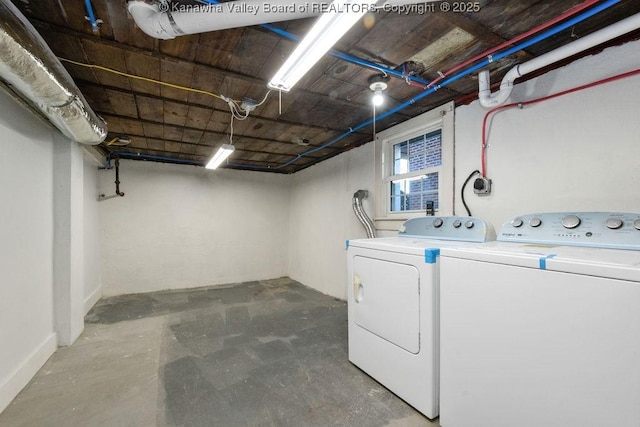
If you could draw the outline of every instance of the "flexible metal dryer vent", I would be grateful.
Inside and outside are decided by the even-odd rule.
[[[0,79],[44,116],[69,139],[85,144],[96,145],[104,141],[107,135],[106,123],[92,110],[69,74],[34,27],[9,0],[0,0]]]
[[[358,190],[353,194],[352,204],[355,215],[362,224],[365,229],[368,238],[376,238],[376,230],[374,225],[372,221],[368,216],[364,210],[362,204],[362,200],[368,197],[368,190]]]

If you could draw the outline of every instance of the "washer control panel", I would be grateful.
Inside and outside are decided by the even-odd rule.
[[[493,228],[482,219],[474,217],[442,216],[443,217],[425,216],[410,219],[404,222],[399,231],[398,236],[431,238],[442,240],[449,240],[473,242],[483,242],[495,239],[495,233]]]
[[[520,215],[511,219],[504,224],[497,235],[497,240],[502,241],[559,245],[567,245],[623,249],[640,250],[640,213],[600,212],[558,212],[554,213],[540,213]]]

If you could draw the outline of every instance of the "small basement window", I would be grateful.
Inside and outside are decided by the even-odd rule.
[[[397,230],[397,224],[381,224],[385,221],[404,220],[412,217],[425,215],[427,206],[431,201],[437,214],[442,215],[451,215],[453,208],[453,161],[454,107],[452,102],[384,131],[376,136],[376,163],[378,163],[376,181],[376,220],[380,229]]]
[[[393,168],[390,180],[390,212],[409,211],[425,211],[428,202],[432,202],[435,210],[438,210],[439,180],[439,174],[442,163],[442,131],[440,130],[421,135],[405,141],[393,144]]]

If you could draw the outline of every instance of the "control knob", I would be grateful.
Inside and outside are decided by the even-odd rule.
[[[440,228],[443,224],[443,220],[440,218],[435,218],[433,222],[433,226],[436,228]]]
[[[460,228],[462,224],[460,220],[455,220],[453,223],[453,227],[456,228]]]
[[[472,220],[470,220],[466,222],[465,225],[466,228],[469,229],[473,228],[475,224],[474,223]]]
[[[530,226],[535,228],[540,226],[542,224],[542,220],[540,218],[536,217],[530,219],[529,224]]]
[[[568,229],[573,229],[579,226],[581,222],[581,220],[578,216],[574,215],[568,215],[563,218],[561,222],[564,227]]]
[[[617,218],[608,218],[605,222],[606,227],[610,229],[615,230],[620,228],[623,226],[623,222],[621,219]]]
[[[523,221],[520,217],[516,217],[518,218],[514,218],[511,222],[511,224],[514,228],[518,228],[522,226],[523,225]]]
[[[634,223],[634,227],[638,230],[640,230],[640,219],[636,219]]]

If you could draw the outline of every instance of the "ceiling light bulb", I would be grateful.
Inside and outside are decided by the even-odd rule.
[[[372,98],[372,103],[373,101],[374,106],[379,106],[383,105],[384,101],[384,97],[382,93],[382,90],[376,90]]]
[[[384,99],[383,92],[387,87],[386,79],[389,77],[382,75],[375,75],[369,78],[370,87],[369,87],[374,93],[372,100],[374,106],[380,106],[384,103]]]

